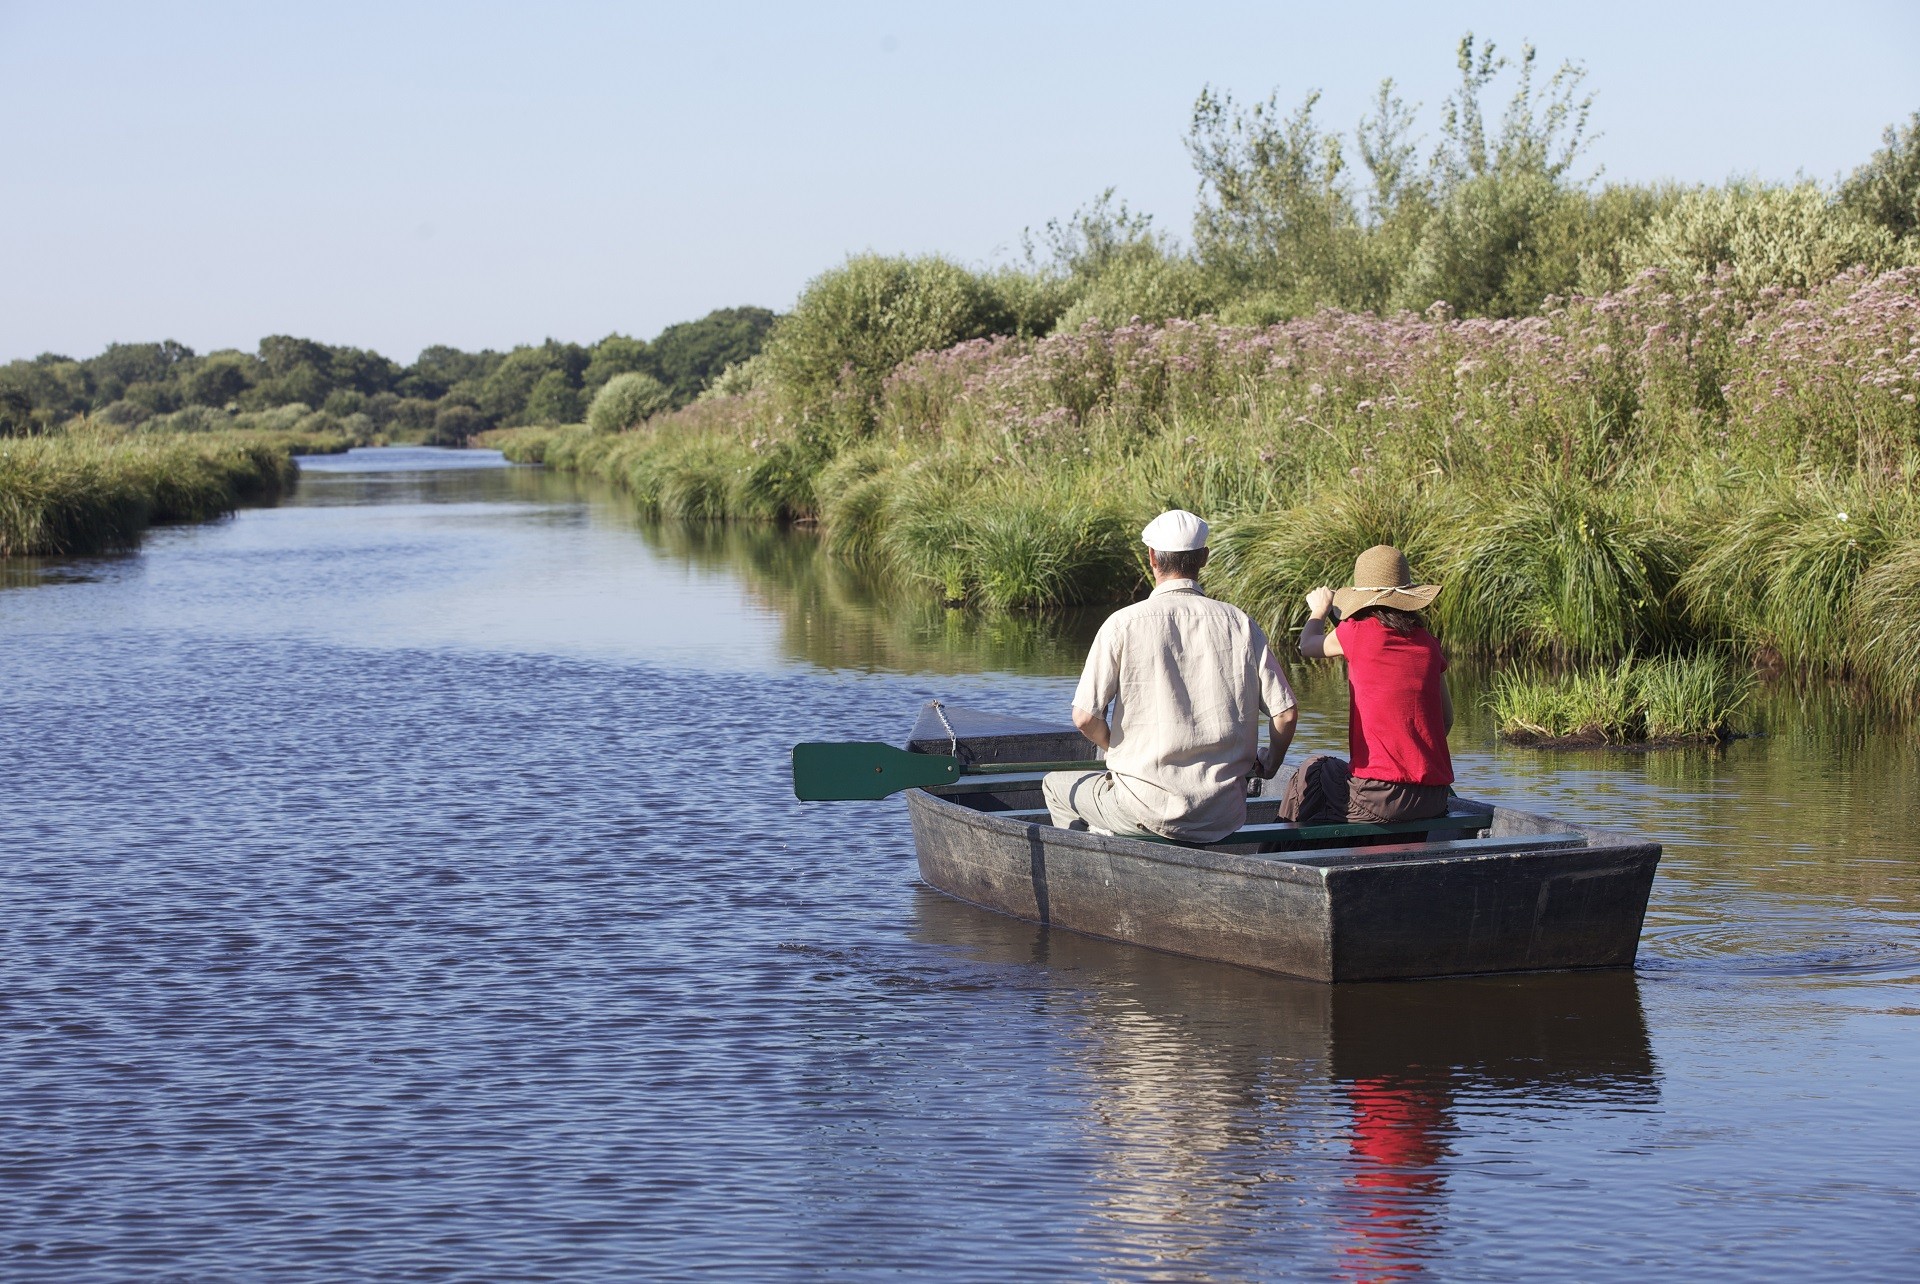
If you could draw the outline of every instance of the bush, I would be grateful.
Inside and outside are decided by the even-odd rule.
[[[1920,708],[1920,537],[1909,536],[1894,546],[1857,581],[1848,610],[1849,653],[1858,674],[1889,702],[1911,711]]]
[[[1580,280],[1580,247],[1575,230],[1586,211],[1586,199],[1547,173],[1525,170],[1484,174],[1462,181],[1429,220],[1397,292],[1400,305],[1417,311],[1443,300],[1461,315],[1508,317],[1536,312],[1545,296],[1568,293]]]
[[[910,356],[1012,328],[1000,299],[982,278],[943,258],[891,258],[866,254],[812,280],[793,309],[776,324],[765,352],[770,371],[780,388],[792,398],[810,435],[836,437],[865,435],[886,376]]]
[[[638,372],[629,372],[614,376],[596,394],[586,416],[587,425],[596,433],[618,433],[637,426],[653,416],[669,408],[672,399],[669,390],[654,375]]]
[[[1703,651],[1690,656],[1661,659],[1641,665],[1638,675],[1638,692],[1647,738],[1653,741],[1699,741],[1723,739],[1734,730],[1737,717],[1756,687],[1752,667],[1738,665],[1716,651]]]
[[[1087,279],[1077,298],[1059,319],[1060,329],[1075,330],[1094,321],[1111,327],[1140,321],[1159,322],[1172,318],[1196,316],[1215,309],[1213,286],[1198,262],[1153,245],[1139,245],[1115,257]]]
[[[1823,283],[1851,266],[1863,265],[1876,270],[1894,266],[1900,258],[1893,235],[1843,205],[1835,205],[1817,185],[1810,182],[1789,186],[1741,184],[1691,191],[1653,220],[1642,237],[1622,252],[1628,269],[1659,268],[1683,280],[1709,278],[1724,264],[1730,286],[1750,296],[1767,287],[1803,289]]]
[[[483,413],[474,407],[457,403],[441,405],[435,415],[430,439],[431,445],[464,446],[470,439],[490,427]]]

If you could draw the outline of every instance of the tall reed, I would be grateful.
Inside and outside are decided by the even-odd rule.
[[[141,434],[77,432],[47,437],[0,439],[0,556],[86,554],[132,547],[150,524],[207,519],[228,513],[243,503],[274,497],[291,484],[295,471],[291,456],[299,450],[330,447],[332,441],[289,434],[249,433]]]

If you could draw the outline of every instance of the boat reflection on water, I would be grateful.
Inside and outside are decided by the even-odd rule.
[[[1043,991],[1061,1010],[1065,1069],[1081,1077],[1083,1129],[1097,1156],[1115,1266],[1197,1270],[1236,1242],[1284,1237],[1305,1252],[1325,1254],[1332,1273],[1357,1280],[1402,1279],[1422,1274],[1445,1227],[1448,1177],[1479,1127],[1510,1133],[1544,1109],[1583,1107],[1642,1109],[1658,1101],[1659,1083],[1634,974],[1620,971],[1335,985],[1293,980],[1055,931],[957,902],[923,887],[915,904],[915,938],[977,962],[1044,974]]]

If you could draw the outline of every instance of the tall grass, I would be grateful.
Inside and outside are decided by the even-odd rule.
[[[1712,742],[1737,734],[1737,722],[1755,687],[1752,669],[1736,665],[1717,652],[1705,651],[1690,655],[1641,660],[1630,656],[1615,663],[1556,673],[1528,666],[1496,676],[1487,699],[1501,737],[1521,743],[1596,744]]]
[[[334,446],[332,439],[261,433],[129,434],[88,431],[48,437],[0,439],[0,557],[86,554],[132,547],[150,524],[208,519],[228,513],[243,503],[276,497],[294,478],[293,453]]]
[[[1387,317],[1326,311],[1265,327],[1189,321],[1087,326],[1042,338],[978,338],[906,358],[883,377],[866,410],[825,436],[803,425],[777,379],[656,417],[636,431],[524,430],[501,440],[510,455],[606,476],[659,516],[819,522],[830,550],[942,597],[997,609],[1125,599],[1146,583],[1135,532],[1158,510],[1177,505],[1203,513],[1216,527],[1212,588],[1281,630],[1296,625],[1307,588],[1343,581],[1358,550],[1383,540],[1405,547],[1421,580],[1445,584],[1432,618],[1455,649],[1560,662],[1613,662],[1631,654],[1717,645],[1800,672],[1852,675],[1920,708],[1898,619],[1910,597],[1920,509],[1909,497],[1920,464],[1920,269],[1848,273],[1816,289],[1750,291],[1650,272],[1608,295],[1564,299],[1540,316],[1511,321],[1457,320],[1444,309]],[[825,375],[810,367],[807,404],[821,406]]]

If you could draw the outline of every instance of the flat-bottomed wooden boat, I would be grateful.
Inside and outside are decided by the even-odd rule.
[[[1275,817],[1286,771],[1250,800],[1248,825],[1220,843],[1203,846],[1061,829],[1049,823],[1037,773],[978,776],[906,793],[921,875],[930,887],[1017,918],[1161,950],[1321,981],[1404,979],[1542,970],[1630,967],[1633,961],[1661,847],[1638,837],[1459,798],[1447,817],[1398,826],[1282,824]],[[909,740],[909,751],[947,754],[980,764],[1089,758],[1093,749],[1074,729],[947,706],[943,715],[929,705]]]

